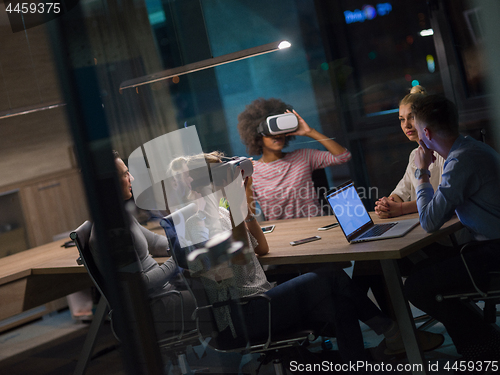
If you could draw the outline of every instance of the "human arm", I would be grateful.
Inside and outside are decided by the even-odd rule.
[[[267,241],[258,221],[256,220],[255,216],[255,204],[253,194],[252,177],[248,177],[245,183],[245,188],[248,206],[248,214],[245,220],[245,224],[247,229],[256,240],[258,244],[254,249],[254,252],[258,255],[263,255],[268,253],[269,249]]]
[[[416,201],[403,202],[403,201],[399,196],[395,195],[391,195],[388,197],[384,197],[378,200],[375,204],[375,211],[378,216],[383,219],[388,218],[395,217],[408,214],[417,212],[417,205]]]
[[[434,162],[436,158],[432,150],[428,149],[424,142],[421,140],[419,140],[419,146],[417,150],[416,150],[414,162],[418,170],[419,169],[424,169],[428,170],[430,165]],[[420,184],[425,183],[430,183],[429,175],[422,175],[419,181]]]
[[[410,153],[408,164],[403,176],[389,196],[380,198],[375,204],[375,211],[378,216],[383,219],[417,212],[416,198],[414,182],[415,167],[414,160],[417,148]]]
[[[316,130],[310,127],[304,119],[293,109],[293,113],[297,116],[298,122],[298,128],[295,132],[287,134],[287,136],[299,135],[300,136],[307,136],[317,141],[323,145],[331,154],[336,156],[344,153],[348,151],[348,150],[333,140],[320,133]]]
[[[165,257],[170,256],[169,245],[167,238],[165,236],[161,236],[157,234],[150,231],[142,226],[140,226],[141,231],[146,239],[148,246],[148,250],[150,254],[154,257]]]
[[[447,161],[444,168],[441,183],[435,193],[427,175],[423,175],[417,188],[417,204],[421,226],[428,232],[432,232],[438,230],[445,222],[451,218],[458,206],[462,205],[468,195],[473,195],[481,185],[478,179],[474,178],[475,166],[466,164],[473,162],[464,156],[460,161],[456,158],[452,158]],[[430,165],[428,155],[426,159],[427,149],[424,144],[415,160],[417,168],[425,168]]]
[[[246,226],[251,235],[257,240],[258,244],[254,249],[254,252],[258,255],[266,255],[269,251],[269,247],[265,236],[261,228],[259,223],[251,213],[249,210],[249,214],[245,221]]]
[[[256,207],[253,194],[253,181],[252,176],[248,177],[245,183],[245,192],[246,196],[247,204],[252,214],[255,214],[255,209]]]
[[[161,265],[158,265],[148,270],[141,273],[141,276],[148,290],[153,290],[157,288],[161,287],[171,280],[178,274],[179,270],[173,258],[169,258],[168,260]]]
[[[177,265],[172,257],[161,265],[151,258],[150,254],[159,253],[165,256],[169,256],[170,252],[166,250],[169,248],[169,242],[167,238],[152,232],[137,223],[137,226],[140,230],[141,236],[134,234],[134,247],[136,251],[141,269],[142,278],[148,290],[155,289],[161,287],[170,280],[178,273],[178,269]],[[143,241],[140,237],[145,239],[147,246],[148,253],[147,255],[144,249]],[[132,233],[136,233],[134,229]]]
[[[149,246],[161,248],[166,252],[167,241],[166,237],[158,235],[144,228],[133,217],[131,220],[130,233],[132,241],[132,251],[136,261],[132,263],[120,268],[118,272],[127,273],[139,273],[146,287],[150,291],[162,287],[176,275],[178,271],[177,267],[174,261],[169,259],[161,266],[153,259],[149,253]],[[102,261],[98,245],[94,237],[91,235],[90,243],[92,254],[101,273],[103,268],[101,266]]]

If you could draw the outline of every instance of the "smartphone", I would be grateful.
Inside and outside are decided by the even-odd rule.
[[[318,231],[325,231],[336,227],[340,224],[336,223],[332,223],[334,224],[331,224],[318,228]]]
[[[290,244],[290,245],[294,246],[310,242],[315,241],[321,239],[321,237],[319,236],[315,236],[311,237],[295,241],[291,241]]]
[[[262,229],[264,234],[269,233],[270,233],[274,230],[275,226],[276,225],[272,225],[268,226],[262,227],[260,228]]]

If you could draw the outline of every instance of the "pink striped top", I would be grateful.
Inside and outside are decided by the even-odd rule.
[[[347,162],[351,157],[351,153],[348,151],[336,156],[327,151],[321,151],[313,149],[299,149],[286,154],[283,158],[270,163],[254,162],[253,187],[254,199],[258,201],[266,220],[284,219],[315,216],[320,214],[321,208],[315,192],[311,176],[314,170]]]

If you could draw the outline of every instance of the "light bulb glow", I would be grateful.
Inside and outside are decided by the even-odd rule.
[[[434,59],[432,55],[427,55],[426,58],[427,66],[430,73],[434,73],[435,71],[435,63]]]
[[[282,41],[278,46],[279,49],[283,49],[288,48],[291,46],[291,43],[285,40],[286,41]]]
[[[430,36],[434,35],[434,33],[433,29],[425,29],[420,31],[420,35],[424,37],[426,36]]]

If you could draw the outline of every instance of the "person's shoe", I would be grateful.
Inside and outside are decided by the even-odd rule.
[[[75,321],[83,323],[91,323],[93,316],[93,315],[92,311],[88,312],[80,312],[73,314],[72,313],[72,317]]]
[[[445,339],[443,335],[425,331],[417,330],[416,332],[416,336],[422,351],[431,351],[441,346]],[[389,339],[384,339],[386,347],[384,354],[393,356],[394,355],[402,354],[406,352],[404,346],[401,334],[401,332],[397,332],[399,333],[393,337]]]

